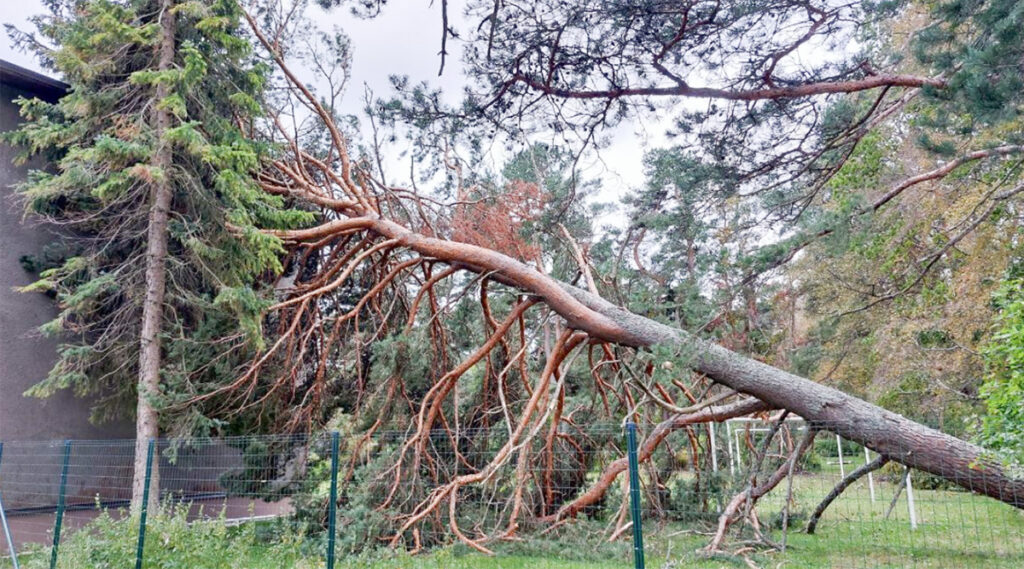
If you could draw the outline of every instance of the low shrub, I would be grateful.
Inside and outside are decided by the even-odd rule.
[[[190,523],[185,508],[168,507],[148,517],[143,568],[148,569],[302,569],[316,567],[323,557],[315,557],[312,545],[284,524],[275,522],[254,522],[231,527],[224,518]],[[105,511],[84,529],[66,535],[59,549],[58,567],[62,569],[123,569],[135,565],[139,519],[132,516],[117,516]],[[23,556],[22,567],[26,569],[43,569],[49,567],[49,548],[40,548]]]

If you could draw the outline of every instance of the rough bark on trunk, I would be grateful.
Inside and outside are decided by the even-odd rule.
[[[491,249],[422,235],[392,221],[370,215],[331,222],[306,230],[270,232],[287,239],[300,240],[321,237],[340,229],[362,228],[397,241],[399,245],[428,257],[443,260],[470,271],[488,273],[491,278],[539,296],[574,328],[601,340],[638,347],[667,346],[691,354],[690,368],[737,391],[756,397],[773,408],[788,410],[824,429],[863,445],[904,465],[940,476],[965,488],[997,499],[1019,508],[1024,508],[1024,480],[1013,477],[980,447],[928,427],[853,396],[733,352],[719,345],[633,313],[598,296],[544,274],[532,267]]]
[[[151,164],[160,172],[151,185],[146,252],[145,288],[140,337],[136,432],[132,497],[132,511],[138,511],[142,503],[144,491],[148,441],[159,435],[159,417],[152,400],[160,393],[161,348],[160,337],[166,282],[166,260],[168,249],[168,221],[173,192],[171,180],[172,148],[165,134],[172,124],[171,114],[157,104],[153,120],[156,147]],[[175,52],[175,24],[173,10],[174,0],[162,0],[160,14],[160,40],[158,48],[158,71],[166,71],[172,69]],[[150,485],[150,508],[158,502],[159,475],[157,467],[158,460],[154,460]],[[171,94],[165,82],[158,82],[154,96],[158,103]]]
[[[942,477],[965,488],[1024,509],[1024,479],[1015,478],[980,447],[928,427],[853,396],[740,355],[718,345],[632,313],[578,288],[563,283],[564,290],[592,310],[620,323],[629,344],[640,346],[666,345],[686,348],[693,356],[691,368],[722,384],[755,397],[776,408],[786,409],[824,429],[863,445],[893,461]]]

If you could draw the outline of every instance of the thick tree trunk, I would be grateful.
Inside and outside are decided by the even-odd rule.
[[[861,444],[895,461],[942,477],[970,490],[990,496],[1019,508],[1024,508],[1024,479],[1013,478],[999,463],[988,456],[981,447],[935,430],[858,398],[732,352],[716,344],[634,314],[580,289],[563,283],[563,288],[584,305],[605,317],[620,323],[627,343],[638,346],[668,345],[682,348],[692,354],[691,368],[722,384],[755,397],[774,407],[791,411],[819,427]]]
[[[490,277],[539,296],[573,328],[586,332],[594,338],[637,347],[668,346],[690,354],[692,369],[732,389],[755,397],[775,408],[788,410],[824,429],[861,444],[902,464],[940,476],[965,488],[997,499],[1019,508],[1024,508],[1024,479],[1013,478],[998,461],[992,459],[978,446],[930,428],[853,396],[740,355],[714,343],[630,312],[591,293],[557,280],[503,254],[483,247],[424,236],[393,222],[371,215],[335,221],[307,230],[271,232],[289,240],[315,239],[344,229],[363,228],[397,241],[401,245],[424,256],[442,260],[471,271],[489,273]]]
[[[132,492],[132,511],[139,511],[144,496],[148,441],[159,435],[159,417],[152,401],[160,392],[161,346],[160,337],[166,282],[166,260],[168,249],[168,221],[173,192],[171,177],[173,150],[165,135],[172,124],[171,113],[157,106],[154,115],[154,135],[157,140],[152,162],[159,174],[151,185],[146,257],[145,289],[140,337],[139,369],[133,487]],[[175,49],[175,24],[173,10],[174,0],[161,0],[160,35],[158,69],[163,72],[173,67]],[[158,461],[154,460],[150,485],[150,508],[158,502],[159,475],[157,467]],[[166,84],[160,81],[156,88],[156,99],[158,103],[171,94]]]

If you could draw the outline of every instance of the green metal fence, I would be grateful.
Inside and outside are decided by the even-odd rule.
[[[135,441],[6,441],[0,445],[0,509],[4,528],[0,567],[117,567],[260,567],[260,555],[296,567],[355,567],[365,562],[368,551],[379,567],[663,567],[667,568],[732,566],[853,568],[1024,567],[1024,516],[1020,507],[974,494],[949,481],[889,464],[865,448],[798,421],[766,421],[762,418],[666,430],[656,425],[563,425],[517,445],[506,429],[439,430],[420,440],[406,432],[339,433],[161,440],[148,441],[144,488],[161,504],[157,512],[150,511],[148,494],[133,511],[131,504]],[[198,557],[214,539],[224,541],[215,560]],[[757,494],[772,480],[777,483],[751,504],[741,499],[745,492]],[[384,552],[416,552],[391,563]]]

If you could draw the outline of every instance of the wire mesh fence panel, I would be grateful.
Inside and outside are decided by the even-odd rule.
[[[946,479],[910,470],[852,442],[840,439],[825,425],[810,426],[800,421],[789,421],[777,426],[769,421],[736,421],[716,430],[717,468],[710,459],[711,431],[705,424],[670,435],[643,469],[646,515],[651,522],[647,534],[649,555],[684,560],[701,567],[701,560],[734,558],[769,567],[781,562],[802,567],[854,568],[899,567],[1024,567],[1024,515],[1019,508],[966,491],[967,480]]]
[[[197,546],[189,554],[195,564],[212,562],[203,559],[205,550],[218,548],[218,543],[243,544],[247,547],[218,550],[212,563],[242,563],[245,556],[260,556],[259,548],[253,549],[254,544],[286,544],[287,552],[275,550],[275,556],[290,559],[305,556],[312,562],[322,562],[324,557],[322,545],[329,495],[320,488],[318,477],[309,473],[309,467],[321,467],[322,457],[329,457],[329,435],[322,434],[161,440],[157,441],[152,478],[157,491],[159,523],[165,526],[164,533],[170,535],[201,533],[202,537],[194,538]],[[148,561],[166,558],[181,562],[183,556],[168,551],[163,540],[146,539],[142,558]]]
[[[943,478],[901,466],[896,448],[887,457],[836,436],[839,426],[810,425],[796,418],[777,421],[766,416],[715,424],[664,422],[637,426],[636,478],[641,516],[637,521],[630,507],[630,469],[622,425],[578,424],[570,417],[512,429],[503,422],[474,428],[390,431],[358,430],[338,433],[154,440],[149,472],[151,505],[144,524],[131,499],[137,470],[135,441],[5,442],[0,460],[0,493],[23,567],[124,567],[209,567],[632,567],[641,562],[633,552],[634,530],[642,530],[646,566],[670,568],[732,566],[850,568],[1024,567],[1024,514],[1020,508],[965,490],[977,482]]]
[[[75,498],[79,493],[79,481],[71,478],[74,445],[69,446],[65,441],[48,441],[44,442],[5,442],[0,460],[0,486],[12,538],[16,547],[26,543],[52,544],[57,517],[57,505],[61,500],[62,477],[64,478],[65,504],[70,501],[75,511]],[[77,516],[68,516],[68,526],[76,526]],[[3,551],[7,555],[9,544],[3,542]],[[67,468],[65,477],[65,463]]]
[[[141,524],[139,507],[133,508],[132,499],[136,441],[93,441],[6,443],[0,462],[0,493],[9,519],[15,548],[28,556],[22,566],[73,567],[115,566],[120,559],[129,567],[140,554],[137,548],[144,545],[145,566],[161,566],[156,561],[170,557],[187,567],[189,555],[205,553],[201,547],[219,539],[229,545],[234,527],[247,523],[259,528],[260,539],[293,543],[305,542],[297,536],[322,536],[322,516],[295,516],[293,504],[317,505],[316,489],[305,486],[311,480],[304,470],[312,453],[324,452],[324,436],[276,436],[161,440],[155,441],[150,470],[151,506],[147,524]],[[179,540],[185,533],[203,537],[194,552]],[[156,537],[142,542],[138,535],[145,526]],[[221,552],[225,564],[212,566],[230,566],[231,551]],[[8,556],[10,547],[4,542],[2,551]],[[325,494],[321,501],[325,507],[329,497]],[[198,559],[197,566],[212,562]]]
[[[234,522],[288,518],[292,512],[292,494],[300,491],[305,458],[311,452],[323,452],[323,437],[277,436],[273,437],[242,437],[218,439],[185,439],[157,441],[157,462],[154,475],[159,487],[159,500],[162,505],[183,511],[189,521],[222,518]]]

